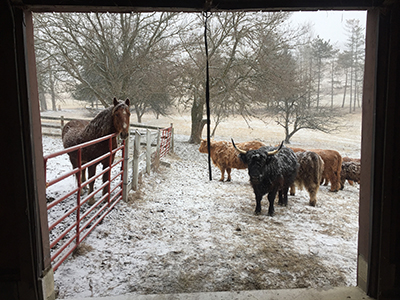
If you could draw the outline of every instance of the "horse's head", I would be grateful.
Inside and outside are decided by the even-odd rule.
[[[115,99],[113,100],[114,106],[113,111],[112,113],[114,126],[116,130],[116,133],[118,133],[122,139],[126,139],[128,137],[130,126],[130,111],[129,107],[130,103],[129,98],[124,101]]]

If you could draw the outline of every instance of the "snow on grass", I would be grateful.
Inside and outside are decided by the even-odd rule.
[[[255,203],[254,194],[248,181],[247,170],[232,170],[232,182],[219,182],[220,172],[213,166],[213,181],[209,182],[207,156],[198,152],[198,146],[187,143],[188,136],[175,136],[175,152],[164,159],[170,166],[161,166],[158,171],[143,176],[139,191],[131,192],[129,203],[121,202],[86,239],[77,254],[67,259],[55,273],[55,283],[59,299],[78,297],[115,295],[131,293],[146,294],[289,288],[344,286],[356,286],[357,235],[358,231],[358,200],[359,186],[346,184],[345,189],[336,193],[329,192],[329,187],[321,186],[316,207],[308,206],[309,197],[306,191],[297,191],[296,196],[289,196],[289,207],[277,206],[274,218],[267,215],[268,202],[264,196],[261,215],[254,215]],[[55,138],[43,137],[44,154],[63,149],[60,141]],[[50,168],[48,178],[70,167],[68,159],[60,159]],[[73,181],[60,186],[58,190],[50,193],[61,193],[75,186]]]

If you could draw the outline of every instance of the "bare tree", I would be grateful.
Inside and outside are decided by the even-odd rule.
[[[210,76],[210,91],[212,102],[213,112],[217,112],[223,119],[222,114],[229,113],[225,108],[228,102],[234,103],[235,99],[232,95],[234,91],[242,83],[242,78],[234,75],[235,71],[242,63],[239,50],[242,45],[249,29],[245,25],[248,20],[248,15],[244,13],[218,13],[212,15],[208,21],[209,29],[207,33],[209,48]],[[205,102],[205,61],[204,42],[202,31],[204,24],[202,19],[199,15],[195,21],[196,28],[181,34],[181,41],[187,56],[182,65],[185,70],[183,79],[189,95],[187,99],[192,103],[191,107],[192,125],[191,134],[189,142],[199,144],[203,128],[206,123],[203,118]]]
[[[106,107],[113,97],[130,98],[132,107],[136,113],[139,123],[143,114],[150,106],[155,94],[166,93],[169,77],[165,76],[170,65],[168,60],[173,56],[174,46],[171,38],[175,33],[177,27],[173,26],[177,19],[177,14],[169,13],[157,13],[103,14],[99,13],[83,14],[60,14],[42,14],[35,19],[39,34],[35,37],[49,48],[54,49],[52,56],[67,76],[75,81],[75,95],[79,95],[97,99]]]
[[[331,103],[331,107],[333,110],[334,102],[334,97],[336,94],[337,89],[341,88],[340,83],[341,85],[341,81],[339,79],[340,73],[340,69],[338,66],[338,56],[339,50],[334,48],[333,52],[333,56],[329,62],[330,66],[330,89]]]
[[[61,81],[57,76],[58,71],[58,67],[56,62],[53,57],[53,49],[48,47],[48,45],[44,42],[46,39],[40,35],[40,26],[35,26],[35,37],[36,35],[35,43],[36,65],[38,81],[38,88],[40,105],[42,112],[48,109],[47,107],[46,94],[50,94],[52,110],[57,110],[57,104],[56,102],[57,98],[56,94],[57,90],[57,84]],[[35,22],[36,25],[39,22]],[[39,14],[37,17],[40,18]]]
[[[272,85],[268,82],[278,82],[274,69],[279,69],[279,64],[275,62],[274,58],[278,57],[283,50],[284,41],[282,29],[282,25],[289,17],[290,13],[223,13],[213,14],[209,22],[209,29],[207,33],[209,48],[211,109],[214,121],[213,135],[218,124],[230,116],[237,114],[242,116],[246,120],[253,115],[252,108],[259,103],[268,103],[265,91]],[[181,37],[182,44],[188,56],[183,65],[185,70],[183,82],[185,82],[189,96],[183,99],[191,104],[192,116],[192,128],[190,142],[196,143],[200,141],[202,130],[206,123],[203,117],[205,102],[204,84],[205,80],[205,60],[203,31],[204,21],[199,17],[196,22],[197,27]],[[293,35],[288,35],[285,40],[289,40]]]
[[[309,105],[308,92],[310,77],[303,76],[301,68],[293,55],[288,51],[282,54],[279,74],[281,82],[275,89],[272,100],[273,102],[267,110],[267,114],[275,120],[277,124],[281,126],[285,132],[285,142],[290,144],[290,140],[300,129],[308,129],[326,132],[331,132],[338,129],[339,120],[338,118],[339,114],[336,110],[324,107],[313,105]]]
[[[350,112],[355,110],[356,102],[360,108],[360,95],[359,91],[361,90],[360,85],[362,85],[363,77],[364,64],[365,50],[365,29],[360,25],[360,21],[356,19],[351,19],[346,21],[345,29],[348,37],[346,45],[346,52],[348,56],[348,67],[350,70],[350,104],[349,108]]]
[[[349,53],[345,51],[338,53],[338,58],[337,63],[338,69],[342,72],[341,76],[344,77],[344,83],[342,83],[343,93],[343,98],[341,107],[343,108],[345,105],[346,96],[348,87],[349,87],[349,77],[351,61],[351,57]]]
[[[330,43],[330,41],[325,41],[318,36],[317,37],[317,38],[312,41],[312,51],[315,61],[315,65],[317,69],[316,75],[317,77],[317,87],[316,106],[319,107],[320,95],[321,82],[323,78],[323,73],[324,69],[325,61],[333,56],[334,52],[333,47]]]

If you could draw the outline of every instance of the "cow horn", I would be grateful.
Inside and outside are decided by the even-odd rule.
[[[284,141],[282,141],[282,142],[278,148],[277,149],[267,153],[267,155],[274,155],[278,153],[281,149],[283,146]]]
[[[239,153],[246,154],[247,152],[241,149],[237,148],[233,140],[233,138],[231,138],[232,143],[234,147]]]

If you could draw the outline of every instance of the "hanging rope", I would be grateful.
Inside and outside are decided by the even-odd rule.
[[[210,145],[211,141],[210,136],[210,101],[209,80],[209,58],[208,54],[207,33],[207,22],[212,13],[207,12],[203,12],[204,22],[204,38],[205,42],[206,64],[206,93],[205,98],[206,96],[206,103],[207,125],[207,139],[208,157],[209,179],[211,182],[212,180],[211,157],[210,152],[211,148]]]

